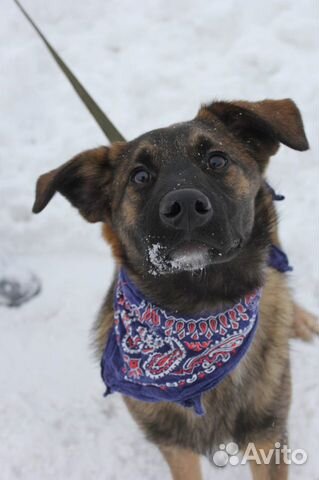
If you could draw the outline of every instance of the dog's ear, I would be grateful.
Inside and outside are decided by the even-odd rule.
[[[197,118],[204,120],[209,121],[209,116],[218,118],[226,127],[249,147],[266,157],[274,154],[278,149],[280,142],[291,148],[296,150],[303,151],[309,148],[308,142],[305,133],[301,115],[295,103],[290,99],[284,99],[282,100],[265,100],[257,102],[239,101],[229,102],[217,101],[200,109]]]
[[[37,182],[36,191],[36,198],[33,207],[33,213],[39,213],[44,209],[57,191],[68,199],[72,205],[78,209],[85,219],[92,222],[106,221],[110,215],[111,193],[110,191],[113,178],[113,170],[112,163],[110,159],[110,148],[106,147],[95,148],[79,154],[69,161],[58,168],[40,176]]]

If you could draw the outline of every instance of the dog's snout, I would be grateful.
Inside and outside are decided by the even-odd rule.
[[[194,189],[180,189],[168,193],[161,199],[159,210],[161,219],[164,224],[179,230],[191,230],[203,226],[211,219],[213,212],[212,206],[207,196],[198,190]]]

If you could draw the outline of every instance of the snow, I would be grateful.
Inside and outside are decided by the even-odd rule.
[[[150,244],[147,250],[147,255],[152,266],[149,270],[149,273],[155,276],[159,275],[164,272],[171,272],[172,273],[181,270],[185,271],[188,270],[195,273],[204,269],[208,262],[208,257],[207,252],[197,246],[195,250],[181,249],[177,252],[174,252],[172,258],[167,259],[165,255],[165,250],[160,243]],[[222,255],[220,252],[218,255]]]
[[[152,264],[152,268],[149,271],[152,275],[157,276],[165,267],[165,265],[161,256],[161,253],[162,247],[160,243],[154,243],[156,244],[151,244],[149,248],[148,249],[148,255],[149,259]]]
[[[118,394],[104,400],[98,362],[93,356],[89,331],[112,276],[113,264],[109,248],[103,244],[99,225],[89,225],[61,198],[56,197],[40,216],[31,215],[35,181],[38,175],[57,166],[82,150],[105,143],[104,137],[77,98],[39,40],[11,0],[2,0],[0,23],[1,87],[0,169],[0,227],[1,257],[23,270],[34,272],[42,281],[43,289],[39,296],[18,309],[0,308],[0,385],[0,460],[2,480],[36,480],[139,479],[158,480],[169,477],[168,470],[156,448],[147,442],[129,415]],[[269,0],[263,3],[252,0],[147,1],[59,0],[52,2],[24,0],[24,4],[67,62],[126,137],[131,138],[147,130],[191,118],[201,103],[214,98],[236,99],[293,98],[301,108],[312,150],[302,154],[282,148],[272,163],[268,176],[274,188],[286,195],[286,201],[280,205],[281,237],[295,269],[290,281],[296,297],[312,311],[319,312],[318,253],[318,67],[318,1]],[[294,340],[291,345],[293,380],[293,403],[290,418],[290,437],[292,448],[304,448],[310,455],[306,465],[291,467],[291,479],[319,480],[318,442],[319,434],[318,394],[318,342],[308,346]],[[205,479],[216,477],[222,480],[233,478],[233,466],[216,471],[203,459]],[[236,467],[236,479],[248,478],[247,467]]]

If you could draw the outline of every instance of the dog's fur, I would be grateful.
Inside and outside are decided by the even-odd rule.
[[[264,181],[265,171],[270,157],[276,153],[280,142],[300,152],[308,148],[300,113],[292,101],[287,99],[279,101],[267,100],[260,102],[215,102],[202,108],[192,121],[149,132],[130,142],[99,148],[82,153],[64,165],[40,177],[38,182],[34,212],[42,211],[57,190],[66,197],[89,222],[103,222],[103,235],[112,247],[118,266],[124,266],[140,290],[163,308],[189,315],[229,304],[257,287],[263,286],[259,328],[249,352],[236,369],[218,387],[204,395],[205,417],[198,417],[190,410],[171,403],[146,403],[127,397],[125,401],[132,415],[150,440],[158,445],[170,466],[174,479],[197,480],[201,479],[198,454],[210,455],[219,443],[233,440],[243,449],[250,441],[267,450],[277,441],[285,443],[290,397],[290,375],[288,340],[295,333],[306,338],[316,324],[301,308],[293,305],[285,275],[265,266],[270,243],[279,244],[276,227],[276,215],[271,194]],[[186,234],[170,230],[160,221],[159,204],[165,193],[186,187],[205,191],[214,209],[213,221],[204,227]],[[189,271],[191,264],[176,270],[168,260],[170,254],[186,242],[206,245],[210,253],[202,270]],[[113,297],[117,272],[96,324],[95,331],[97,350],[101,356],[113,323]],[[252,466],[253,478],[260,480],[283,480],[287,478],[287,466],[282,465]],[[208,168],[207,159],[212,150],[221,152],[231,159],[225,171],[216,173]],[[134,183],[132,174],[138,168],[147,169],[152,175],[149,183],[141,185]],[[160,262],[154,264],[149,252],[158,241],[161,248]],[[305,329],[297,328],[296,315],[304,319]],[[231,248],[239,237],[240,248]],[[218,251],[223,260],[213,254]]]

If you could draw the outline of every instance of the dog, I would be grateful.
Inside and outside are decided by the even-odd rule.
[[[254,291],[260,291],[259,321],[250,347],[234,369],[213,388],[204,390],[201,398],[203,410],[199,416],[193,410],[173,401],[144,401],[133,395],[124,395],[125,402],[132,415],[149,440],[157,445],[168,463],[174,480],[201,480],[200,455],[211,456],[219,444],[234,441],[243,450],[250,441],[267,454],[276,442],[287,444],[287,422],[291,393],[289,340],[293,335],[308,339],[316,328],[314,318],[293,302],[285,274],[267,265],[270,245],[280,246],[277,231],[277,217],[271,190],[265,181],[266,170],[270,159],[282,144],[299,151],[308,150],[308,144],[299,110],[291,99],[254,101],[218,101],[202,106],[194,119],[148,132],[130,142],[120,142],[83,152],[58,168],[43,175],[38,179],[33,210],[36,214],[43,210],[56,192],[60,193],[90,222],[103,222],[103,236],[111,246],[117,265],[114,279],[94,327],[97,350],[100,358],[114,328],[114,298],[117,292],[119,270],[123,269],[144,298],[179,317],[191,318],[202,312],[223,311]],[[288,476],[288,467],[282,460],[279,464],[272,459],[269,465],[250,462],[253,480],[285,480]],[[204,348],[198,341],[192,343],[192,348]]]

